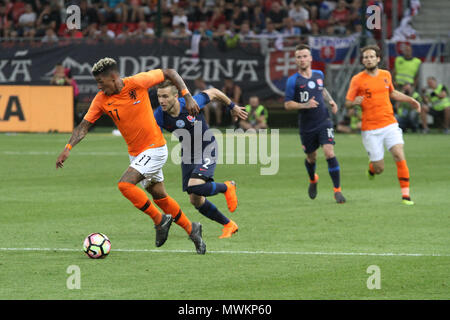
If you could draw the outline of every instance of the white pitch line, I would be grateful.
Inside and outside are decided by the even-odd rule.
[[[207,251],[207,253],[214,254],[228,254],[269,255],[313,255],[336,256],[387,256],[398,257],[402,256],[411,257],[450,257],[450,254],[441,254],[437,253],[433,254],[423,253],[381,253],[359,252],[313,252],[279,251],[236,251],[220,250],[216,251]],[[123,252],[138,252],[161,253],[191,253],[195,251],[191,250],[171,250],[149,249],[112,249],[112,251]],[[75,252],[82,251],[82,249],[58,248],[0,248],[0,251],[64,251]]]

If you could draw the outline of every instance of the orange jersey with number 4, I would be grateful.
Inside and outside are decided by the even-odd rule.
[[[89,109],[84,119],[92,123],[98,120],[103,113],[111,117],[124,138],[128,146],[128,153],[135,157],[146,149],[160,147],[166,144],[165,140],[160,129],[155,120],[147,89],[164,81],[164,75],[161,69],[146,71],[123,79],[124,86],[120,93],[109,96],[105,95],[102,91],[98,92],[91,104]]]
[[[372,76],[363,71],[354,76],[351,81],[346,97],[346,99],[352,101],[358,96],[363,96],[364,98],[361,105],[362,111],[362,122],[361,131],[372,130],[382,128],[397,122],[394,115],[393,107],[390,101],[390,94],[394,89],[390,72],[385,70],[378,69],[378,72],[376,76]]]

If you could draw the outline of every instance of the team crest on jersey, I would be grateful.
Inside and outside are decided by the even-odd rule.
[[[133,89],[129,91],[129,95],[131,99],[135,100],[137,99],[137,95],[135,89]]]
[[[313,81],[308,81],[308,86],[310,89],[314,89],[316,87],[316,83]]]
[[[177,120],[176,122],[176,126],[179,128],[183,128],[185,126],[185,122],[182,120]]]
[[[188,121],[192,123],[195,122],[196,119],[194,119],[196,118],[190,115],[188,115],[187,118]]]

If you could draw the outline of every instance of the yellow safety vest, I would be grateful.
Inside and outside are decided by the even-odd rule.
[[[402,56],[398,56],[395,60],[395,69],[396,73],[395,78],[395,82],[400,85],[407,83],[413,84],[416,75],[418,71],[422,61],[418,58],[413,58],[409,60],[406,59]]]

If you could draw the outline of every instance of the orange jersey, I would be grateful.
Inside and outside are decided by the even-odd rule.
[[[101,116],[104,113],[111,117],[124,138],[128,146],[128,153],[135,157],[146,149],[160,147],[166,144],[166,142],[159,127],[156,122],[148,94],[148,88],[164,81],[164,75],[161,69],[146,71],[123,79],[124,86],[119,94],[108,96],[101,91],[97,93],[84,119],[92,123],[98,120]]]
[[[394,89],[390,72],[385,70],[378,69],[378,73],[376,76],[372,76],[363,71],[354,76],[351,81],[346,97],[346,99],[352,101],[358,96],[363,96],[364,98],[361,106],[362,110],[362,124],[361,131],[372,130],[385,127],[393,123],[397,122],[394,115],[393,107],[390,101],[390,94]]]

